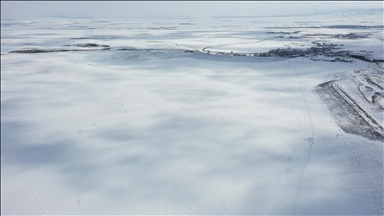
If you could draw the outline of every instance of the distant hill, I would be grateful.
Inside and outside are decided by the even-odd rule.
[[[359,9],[341,10],[333,11],[306,15],[309,16],[318,16],[337,17],[354,17],[365,16],[363,17],[370,16],[381,16],[382,19],[383,17],[384,8],[376,8],[374,9]]]
[[[332,17],[336,18],[359,17],[359,16],[363,17],[379,17],[383,18],[384,10],[384,8],[374,8],[372,9],[354,9],[342,10],[338,10],[323,12],[307,14],[301,14],[283,15],[279,15],[257,16],[215,16],[212,18],[251,18],[270,17],[323,17],[332,18]]]

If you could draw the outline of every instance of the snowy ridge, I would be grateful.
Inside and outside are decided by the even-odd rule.
[[[215,16],[212,18],[243,18],[241,19],[248,18],[280,18],[285,17],[289,18],[300,17],[306,17],[310,18],[313,17],[317,18],[321,17],[326,18],[352,18],[367,17],[371,17],[382,18],[384,13],[384,9],[372,8],[374,9],[359,9],[337,10],[318,13],[315,13],[300,15],[295,14],[291,15],[269,16]]]
[[[381,18],[383,17],[384,9],[352,9],[348,10],[343,10],[327,12],[310,15],[307,16],[324,16],[330,18],[350,18],[369,17],[374,17]]]
[[[337,81],[336,82],[332,82],[332,85],[337,92],[355,109],[366,122],[370,125],[380,134],[384,137],[384,127],[379,123],[384,121],[382,121],[382,119],[378,122],[370,115],[363,109],[347,94],[341,88]]]

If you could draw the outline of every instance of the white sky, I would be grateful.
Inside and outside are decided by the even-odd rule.
[[[1,18],[31,18],[52,15],[59,15],[81,17],[109,18],[116,17],[205,17],[230,15],[233,16],[256,16],[279,15],[307,14],[331,11],[336,10],[374,8],[383,8],[383,1],[378,1],[370,2],[362,1],[358,2],[354,1],[328,1],[324,2],[314,1],[309,1],[305,2],[299,1],[284,1],[280,2],[276,1],[269,2],[255,1],[248,1],[242,2],[236,1],[195,1],[191,2],[179,1],[150,1],[108,2],[98,1],[72,2],[68,1],[60,2],[56,1],[46,2],[30,1],[26,2],[16,1],[1,1]]]

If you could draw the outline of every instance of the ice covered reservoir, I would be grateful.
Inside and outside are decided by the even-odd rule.
[[[351,13],[279,18],[231,17],[204,19],[114,19],[107,20],[81,19],[1,20],[1,214],[243,214],[266,215],[383,215],[383,10],[364,13]]]

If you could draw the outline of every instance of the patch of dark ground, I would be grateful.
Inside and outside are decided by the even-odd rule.
[[[83,44],[66,45],[63,45],[67,47],[73,46],[78,47],[93,47],[91,48],[98,47],[103,47],[108,48],[111,46],[107,45],[101,45],[93,43],[85,43]]]
[[[321,25],[319,26],[277,26],[263,27],[266,29],[291,29],[304,28],[308,29],[312,28],[323,29],[321,28],[338,29],[383,29],[384,27],[384,25],[344,25],[337,25],[325,26]],[[315,23],[313,22],[312,22],[310,23]]]
[[[78,40],[86,40],[84,39],[91,40],[103,40],[118,39],[123,37],[112,36],[110,37],[83,37],[71,38],[69,39]]]
[[[84,44],[64,45],[62,46],[65,47],[69,47],[67,48],[30,48],[19,50],[17,50],[9,52],[10,53],[42,53],[59,52],[78,51],[89,51],[94,50],[96,49],[81,49],[73,48],[71,47],[90,48],[100,48],[98,49],[95,50],[110,50],[112,48],[108,45],[102,45],[91,43],[86,43]]]
[[[136,48],[132,47],[120,47],[122,48],[117,48],[117,50],[128,51],[142,51],[143,49]]]
[[[369,35],[371,35],[371,34],[367,34],[353,33],[349,33],[347,34],[338,34],[332,35],[333,38],[337,38],[350,39],[355,39],[368,38]]]
[[[332,86],[333,81],[329,81],[321,84],[315,87],[315,92],[320,98],[328,109],[336,123],[343,131],[347,133],[359,135],[371,140],[380,141],[384,142],[384,137],[373,129],[353,108],[344,98],[342,98]]]
[[[332,25],[330,26],[323,26],[324,28],[328,28],[345,29],[383,29],[384,27],[384,25],[370,25],[372,26],[366,25]]]
[[[54,49],[38,48],[34,48],[32,49],[15,50],[8,53],[10,53],[41,53],[59,52],[77,51],[86,51],[88,50],[72,49]]]

